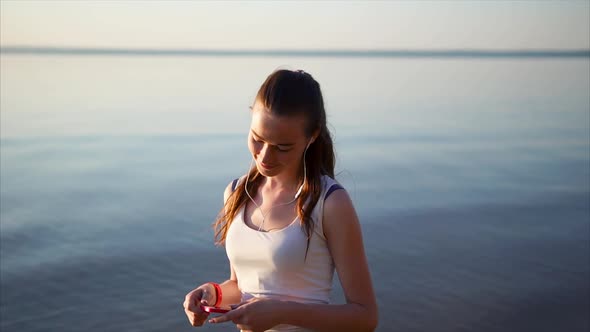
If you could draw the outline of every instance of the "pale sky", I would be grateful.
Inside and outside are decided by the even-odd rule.
[[[309,2],[245,2],[137,1],[26,1],[0,0],[0,45],[5,46],[11,45],[91,47],[200,48],[248,49],[265,48],[314,49],[447,49],[466,48],[489,49],[590,49],[590,1],[479,1],[353,2],[349,1]]]

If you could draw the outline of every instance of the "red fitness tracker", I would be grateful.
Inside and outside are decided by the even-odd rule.
[[[209,282],[210,284],[214,286],[215,290],[216,298],[216,303],[212,306],[217,308],[222,301],[222,293],[221,288],[219,284],[213,282]]]

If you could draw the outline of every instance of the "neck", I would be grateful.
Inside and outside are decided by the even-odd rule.
[[[295,192],[300,185],[298,178],[292,174],[283,174],[272,177],[265,177],[262,186],[269,190],[274,191],[278,191]]]
[[[282,192],[295,193],[303,183],[300,182],[304,179],[300,176],[302,176],[303,172],[303,167],[300,165],[299,169],[294,172],[285,172],[282,174],[277,175],[273,177],[264,177],[261,187],[268,191],[275,192]]]

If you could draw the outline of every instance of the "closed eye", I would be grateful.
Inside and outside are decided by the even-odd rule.
[[[281,152],[288,152],[292,150],[278,145],[270,145],[278,151]],[[253,136],[253,140],[258,143],[264,143],[264,141],[258,139]]]
[[[288,148],[296,144],[292,143],[284,143],[286,144],[270,145],[273,146],[279,151],[282,152],[287,152],[293,150]],[[258,135],[252,128],[251,131],[250,129],[252,139],[258,143],[260,143],[264,142],[263,138]]]

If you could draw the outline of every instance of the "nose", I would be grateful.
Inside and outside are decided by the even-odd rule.
[[[262,163],[272,165],[273,163],[273,153],[272,149],[269,145],[265,143],[261,149],[259,151],[258,156],[259,154],[259,159]]]

